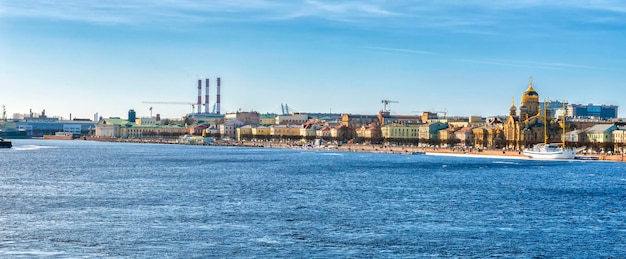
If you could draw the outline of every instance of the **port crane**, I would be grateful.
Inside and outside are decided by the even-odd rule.
[[[389,100],[385,99],[384,99],[380,101],[383,105],[383,111],[385,112],[389,112],[388,107],[389,104],[392,103],[398,103],[398,101]]]

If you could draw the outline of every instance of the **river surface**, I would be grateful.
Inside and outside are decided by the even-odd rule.
[[[549,161],[360,153],[345,153],[324,151],[91,142],[87,141],[15,140],[13,149],[0,149],[0,258],[52,257],[57,258],[95,257],[118,258],[167,258],[218,257],[222,258],[331,257],[438,257],[601,258],[626,257],[626,163],[587,161]]]

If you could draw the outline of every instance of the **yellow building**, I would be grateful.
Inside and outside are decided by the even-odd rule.
[[[613,142],[612,136],[613,138],[613,136],[612,132],[618,128],[613,124],[599,124],[590,128],[585,130],[585,131],[587,135],[587,139],[592,143],[604,143]]]
[[[244,140],[251,139],[253,135],[252,134],[252,126],[250,125],[246,125],[236,129],[237,140]]]
[[[273,125],[269,127],[270,131],[270,136],[277,138],[288,138],[299,137],[301,132],[300,131],[301,125]]]
[[[456,140],[454,132],[457,130],[454,128],[447,128],[439,130],[438,135],[439,133],[439,140],[440,140],[442,144],[452,145],[459,141]]]
[[[276,119],[277,115],[273,114],[261,114],[260,116],[259,123],[265,125],[269,125],[274,124],[276,123]]]
[[[397,140],[404,139],[419,139],[419,124],[405,124],[391,123],[381,127],[381,134],[383,138],[388,139],[399,139]]]
[[[271,129],[268,127],[263,126],[259,126],[257,127],[253,127],[252,130],[252,134],[253,138],[258,139],[267,139],[270,137],[271,133]]]
[[[503,132],[501,126],[492,125],[494,126],[485,126],[472,129],[474,140],[474,147],[480,147],[493,149],[495,148],[497,149],[505,147],[505,142]]]

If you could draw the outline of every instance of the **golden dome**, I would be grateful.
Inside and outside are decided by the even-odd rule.
[[[523,93],[523,97],[530,97],[532,96],[538,98],[539,95],[538,94],[534,89],[533,86],[533,80],[531,76],[528,89]]]

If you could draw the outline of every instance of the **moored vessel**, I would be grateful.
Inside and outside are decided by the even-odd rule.
[[[0,137],[0,148],[11,148],[12,146],[12,142],[10,141],[8,141]]]

